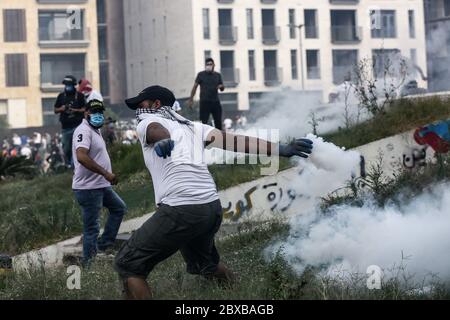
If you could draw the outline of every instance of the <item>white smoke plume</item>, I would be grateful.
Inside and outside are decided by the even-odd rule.
[[[343,187],[357,165],[359,159],[357,153],[344,151],[330,144],[324,143],[319,139],[315,139],[314,155],[309,162],[305,160],[303,172],[294,182],[297,192],[308,195],[312,201],[298,204],[300,213],[290,220],[290,233],[287,239],[268,248],[267,252],[270,257],[281,250],[286,260],[300,273],[310,266],[321,268],[323,274],[342,277],[346,273],[354,273],[365,274],[369,266],[376,265],[385,271],[385,277],[394,276],[394,268],[403,265],[409,275],[419,282],[432,275],[436,275],[443,280],[450,279],[450,211],[450,183],[433,186],[430,190],[398,206],[391,204],[381,208],[368,198],[366,203],[361,207],[342,205],[332,208],[330,213],[324,214],[319,210],[320,197],[337,188]]]

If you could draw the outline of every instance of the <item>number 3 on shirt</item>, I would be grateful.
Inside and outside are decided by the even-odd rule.
[[[80,134],[79,133],[77,142],[82,142],[83,140],[83,134]]]

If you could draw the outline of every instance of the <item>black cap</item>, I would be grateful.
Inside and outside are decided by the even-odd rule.
[[[175,103],[176,99],[172,91],[164,87],[159,86],[155,85],[157,86],[152,86],[145,89],[141,92],[136,97],[125,100],[125,102],[130,109],[136,110],[141,102],[148,100],[154,101],[156,100],[160,100],[162,105],[167,106],[171,106]]]
[[[86,104],[86,111],[97,111],[101,112],[105,111],[105,107],[103,102],[95,99],[90,101]]]
[[[73,86],[77,85],[77,81],[75,77],[71,75],[66,75],[68,76],[65,76],[62,82],[65,85],[75,85]]]

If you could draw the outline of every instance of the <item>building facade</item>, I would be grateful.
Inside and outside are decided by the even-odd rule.
[[[439,91],[450,91],[450,70],[448,67],[450,64],[450,0],[425,0],[425,14],[426,30],[429,79],[429,90],[434,92]]]
[[[100,90],[104,98],[107,105],[123,105],[125,99],[127,94],[125,52],[124,27],[123,4],[123,0],[97,0],[98,39],[100,66]]]
[[[240,1],[230,0],[124,0],[128,93],[135,94],[148,85],[158,83],[172,88],[179,99],[186,99],[189,95],[197,72],[204,70],[204,58],[211,57],[216,61],[217,71],[222,73],[227,89],[221,96],[225,111],[249,110],[257,106],[258,99],[266,92],[290,90],[306,93],[318,93],[325,102],[333,88],[343,82],[359,60],[363,58],[371,58],[383,52],[400,51],[403,56],[412,60],[426,73],[424,8],[422,0],[400,0],[396,1],[378,0],[359,1],[355,0],[252,0]],[[419,78],[420,86],[427,86]],[[374,24],[380,26],[374,29]]]
[[[12,129],[19,128],[58,125],[58,118],[53,111],[55,99],[58,93],[64,90],[61,82],[65,75],[72,74],[78,79],[85,77],[91,80],[92,84],[96,87],[100,86],[99,69],[99,51],[98,47],[96,0],[1,0],[0,5],[0,115]]]

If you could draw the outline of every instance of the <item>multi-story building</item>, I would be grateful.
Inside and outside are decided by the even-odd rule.
[[[98,39],[100,66],[100,90],[107,104],[111,106],[117,105],[122,106],[127,95],[125,52],[124,27],[123,4],[123,0],[97,0]]]
[[[286,89],[306,93],[318,93],[326,102],[329,92],[346,78],[359,60],[366,57],[370,58],[398,50],[426,72],[426,60],[423,3],[419,0],[361,0],[248,0],[244,1],[224,0],[124,0],[128,91],[131,96],[148,85],[158,83],[172,88],[179,99],[189,97],[196,73],[204,69],[204,58],[212,57],[223,76],[227,90],[220,95],[226,112],[253,109],[263,93]]]
[[[450,0],[425,0],[425,19],[426,27],[427,47],[429,79],[429,91],[450,91],[450,70],[448,67],[450,64]]]
[[[97,42],[97,25],[96,2],[92,0],[1,0],[0,5],[0,116],[6,120],[11,128],[39,127],[45,125],[58,125],[58,118],[53,111],[56,96],[63,88],[61,82],[65,75],[71,74],[78,78],[87,77],[95,87],[99,87],[99,52]]]

